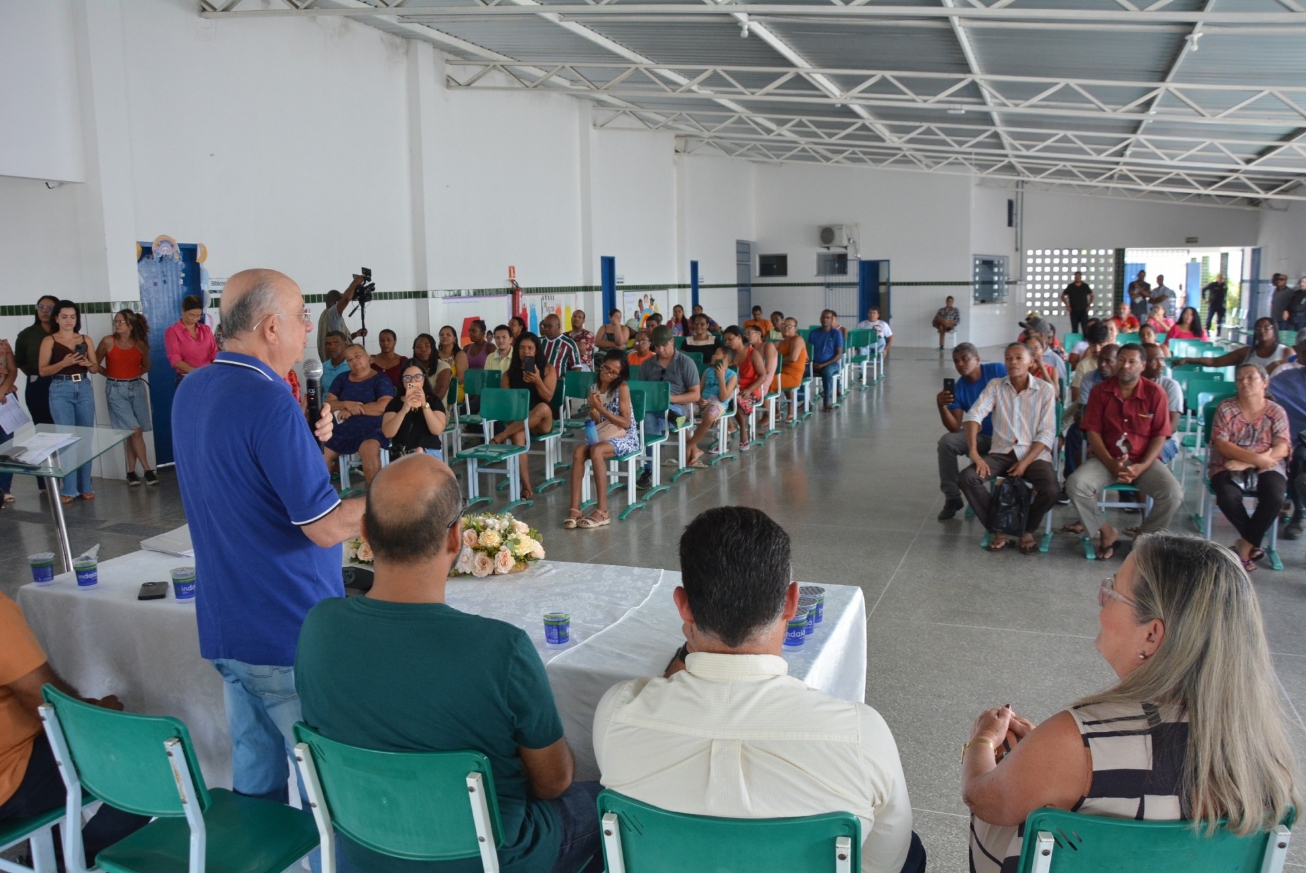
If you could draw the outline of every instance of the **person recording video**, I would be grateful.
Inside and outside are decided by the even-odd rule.
[[[350,333],[344,315],[345,311],[354,299],[360,287],[370,282],[370,270],[368,275],[355,273],[350,284],[343,293],[334,289],[328,292],[325,298],[325,308],[318,321],[317,346],[319,359],[325,361],[329,356],[325,346],[326,337],[336,331],[342,332],[352,340],[367,336],[366,327]]]

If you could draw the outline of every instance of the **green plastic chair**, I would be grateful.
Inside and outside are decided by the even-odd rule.
[[[208,789],[201,774],[186,725],[173,718],[122,713],[85,703],[46,685],[40,714],[67,789],[66,815],[75,821],[83,804],[83,792],[118,809],[155,818],[151,823],[98,854],[95,866],[108,873],[282,873],[318,847],[318,835],[311,815],[279,803],[240,795],[224,789]],[[80,872],[83,853],[80,828],[63,828],[64,856],[71,870]]]
[[[861,389],[866,390],[868,386],[867,377],[867,368],[871,369],[872,381],[879,381],[876,372],[876,366],[879,356],[872,346],[878,342],[878,330],[872,329],[855,329],[848,332],[846,348],[855,352],[849,357],[849,362],[853,367],[860,367]],[[866,355],[860,352],[866,348]]]
[[[677,351],[681,350],[684,344],[685,340],[685,336],[673,336],[673,343],[674,347]]]
[[[1133,871],[1152,873],[1191,873],[1195,871],[1279,873],[1284,867],[1291,836],[1291,820],[1267,832],[1245,837],[1235,836],[1222,826],[1209,838],[1203,830],[1195,830],[1191,822],[1173,821],[1156,822],[1094,816],[1053,809],[1039,809],[1028,815],[1018,873],[1101,873]]]
[[[589,371],[571,370],[564,375],[563,382],[564,399],[563,414],[565,428],[570,430],[583,429],[588,416],[584,415],[576,418],[570,417],[570,400],[577,400],[584,404],[587,400],[590,390],[596,379],[596,373]]]
[[[691,352],[681,352],[694,363],[701,375],[704,369],[705,364],[704,363],[703,353],[690,351]]]
[[[645,428],[646,418],[640,418],[641,438],[644,447],[651,449],[651,469],[652,485],[644,494],[645,500],[670,490],[669,486],[661,484],[661,445],[667,441],[670,432],[684,429],[684,425],[679,428],[673,423],[668,423],[666,429],[659,433],[649,433]],[[645,416],[664,417],[670,410],[670,383],[661,381],[629,380],[631,392],[642,391]],[[632,392],[632,405],[634,401]]]
[[[1281,330],[1279,340],[1281,344],[1291,347],[1295,345],[1297,339],[1298,331],[1292,330]]]
[[[0,823],[0,853],[25,842],[30,844],[31,868],[0,859],[0,869],[13,873],[56,873],[56,861],[52,832],[54,825],[63,823],[66,815],[66,808],[60,807],[41,815],[23,819]]]
[[[1065,333],[1062,338],[1062,346],[1068,354],[1073,350],[1075,345],[1084,339],[1083,333]]]
[[[628,490],[628,500],[627,505],[618,516],[618,520],[623,521],[635,510],[646,508],[647,504],[638,500],[637,480],[639,469],[644,457],[644,446],[643,441],[646,392],[627,382],[630,388],[631,414],[636,423],[641,439],[640,444],[635,451],[610,457],[607,462],[607,471],[608,479],[607,494],[611,495],[623,487],[622,479],[626,479],[624,485]],[[582,481],[582,497],[581,510],[585,511],[595,505],[596,501],[591,498],[590,478],[586,475]],[[625,471],[621,470],[621,465],[625,465]]]
[[[468,507],[492,502],[490,497],[479,494],[478,472],[508,477],[510,502],[502,510],[508,512],[517,507],[533,505],[533,501],[521,499],[520,478],[520,460],[529,450],[531,439],[529,427],[524,427],[525,445],[485,443],[457,453],[456,460],[467,461]],[[487,431],[493,422],[528,422],[530,397],[529,392],[525,389],[484,388],[481,393],[481,416]],[[503,461],[503,467],[492,467],[487,464]]]
[[[417,861],[447,861],[479,857],[486,873],[497,873],[499,865],[496,849],[503,844],[502,826],[490,763],[484,754],[474,751],[436,752],[388,752],[363,749],[327,739],[301,722],[295,725],[295,758],[312,806],[322,850],[322,873],[336,873],[335,830],[358,844],[388,857]]]
[[[1130,343],[1136,343],[1140,342],[1140,338],[1138,332],[1133,332],[1129,333],[1119,333],[1117,337],[1117,345],[1124,345]]]
[[[691,815],[667,811],[604,789],[597,798],[606,873],[683,873],[689,869],[701,873],[745,873],[780,870],[790,873],[852,873],[861,869],[861,827],[859,819],[847,811],[793,818],[741,819]]]

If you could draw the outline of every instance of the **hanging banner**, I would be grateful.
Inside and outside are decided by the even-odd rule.
[[[429,301],[430,322],[433,334],[437,334],[440,327],[447,325],[458,331],[460,346],[470,342],[469,331],[471,323],[478,318],[484,320],[487,326],[487,332],[493,331],[498,324],[506,324],[511,314],[511,297],[507,295],[495,296],[435,298]]]
[[[655,313],[662,315],[664,323],[670,315],[671,307],[671,290],[667,289],[649,291],[622,291],[623,311],[623,320],[627,321],[632,318],[637,319],[641,329],[645,326],[649,316]]]
[[[578,295],[574,293],[554,294],[530,295],[524,298],[523,305],[526,313],[523,317],[526,321],[528,330],[538,335],[540,334],[539,326],[541,321],[551,313],[560,317],[564,332],[570,329],[572,314],[578,306]]]

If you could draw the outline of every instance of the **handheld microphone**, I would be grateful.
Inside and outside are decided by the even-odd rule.
[[[321,416],[323,401],[322,386],[323,364],[315,359],[309,359],[304,362],[303,369],[305,380],[304,390],[307,403],[307,417],[311,432],[315,431],[317,423]]]

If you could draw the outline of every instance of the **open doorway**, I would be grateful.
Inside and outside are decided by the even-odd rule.
[[[1165,285],[1175,291],[1177,310],[1190,305],[1199,311],[1203,326],[1209,321],[1209,300],[1203,300],[1202,291],[1220,275],[1224,277],[1228,289],[1225,324],[1233,319],[1233,314],[1244,307],[1244,284],[1247,279],[1245,249],[1237,247],[1185,247],[1162,249],[1126,248],[1124,259],[1126,265],[1122,288],[1134,279],[1139,269],[1146,270],[1148,279],[1155,287],[1163,276]]]

